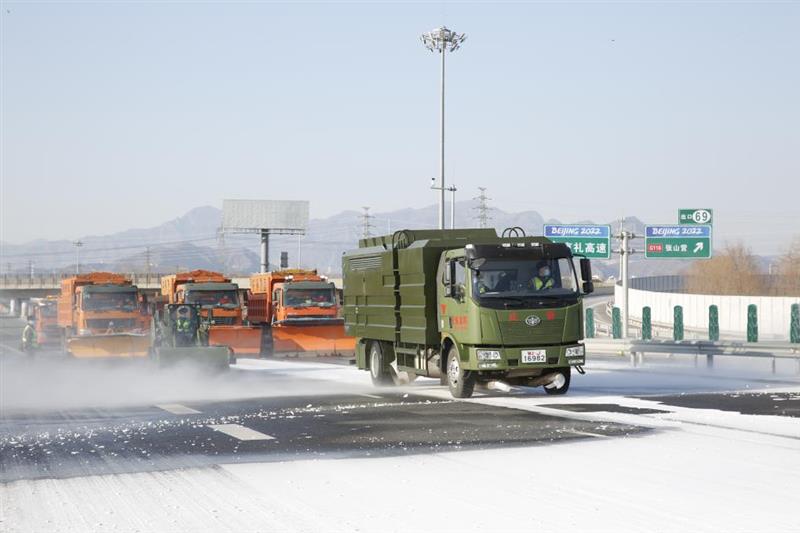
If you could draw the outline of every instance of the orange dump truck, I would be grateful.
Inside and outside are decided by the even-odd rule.
[[[58,345],[61,341],[61,331],[58,324],[58,309],[57,307],[58,297],[49,296],[33,303],[33,318],[35,326],[37,343],[40,345]]]
[[[57,306],[58,314],[57,319],[66,351],[76,357],[110,357],[147,356],[151,345],[150,318],[140,304],[140,295],[136,286],[126,276],[105,272],[95,272],[76,276],[62,280]]]
[[[284,270],[252,275],[250,279],[250,291],[248,307],[248,319],[251,324],[259,324],[264,328],[263,353],[300,353],[311,352],[334,355],[354,352],[355,339],[346,335],[334,284],[313,270]]]
[[[261,350],[261,328],[245,325],[243,318],[243,306],[240,298],[238,285],[220,273],[203,270],[195,270],[161,277],[161,294],[168,299],[167,304],[198,304],[202,306],[202,318],[209,319],[208,346],[227,346],[236,354],[259,354]]]

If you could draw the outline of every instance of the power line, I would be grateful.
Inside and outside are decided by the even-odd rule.
[[[478,212],[476,217],[479,222],[479,228],[487,228],[489,221],[492,218],[489,213],[491,209],[488,205],[488,201],[492,199],[486,196],[486,187],[477,187],[480,191],[480,195],[472,199],[479,201],[479,205],[475,208]]]
[[[54,256],[72,254],[73,250],[62,250],[58,251],[21,253],[11,254],[4,254],[4,258],[24,258],[38,256]],[[89,248],[83,253],[88,254],[95,254],[101,252],[109,252],[123,250],[127,250],[142,249],[146,248],[149,244],[144,243],[136,245],[131,245],[100,248]],[[197,242],[212,241],[217,237],[205,237],[203,238],[181,240],[151,243],[150,246],[162,246],[173,245]],[[81,241],[75,241],[71,245],[79,247],[85,244]]]

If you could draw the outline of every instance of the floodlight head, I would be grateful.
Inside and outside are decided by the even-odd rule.
[[[466,38],[466,35],[457,33],[443,26],[435,29],[429,32],[423,33],[420,38],[425,47],[432,52],[438,52],[453,51],[457,50]]]

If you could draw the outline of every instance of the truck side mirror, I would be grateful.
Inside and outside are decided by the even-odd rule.
[[[580,259],[580,265],[581,277],[584,282],[592,281],[592,274],[590,260],[584,257]]]
[[[591,263],[589,259],[584,257],[580,259],[580,267],[582,282],[583,280],[582,289],[584,294],[591,294],[594,290],[592,279]]]

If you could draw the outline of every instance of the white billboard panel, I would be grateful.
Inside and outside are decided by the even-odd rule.
[[[224,199],[223,204],[223,229],[273,229],[298,230],[303,231],[307,228],[309,216],[309,201],[255,200],[242,200]]]

